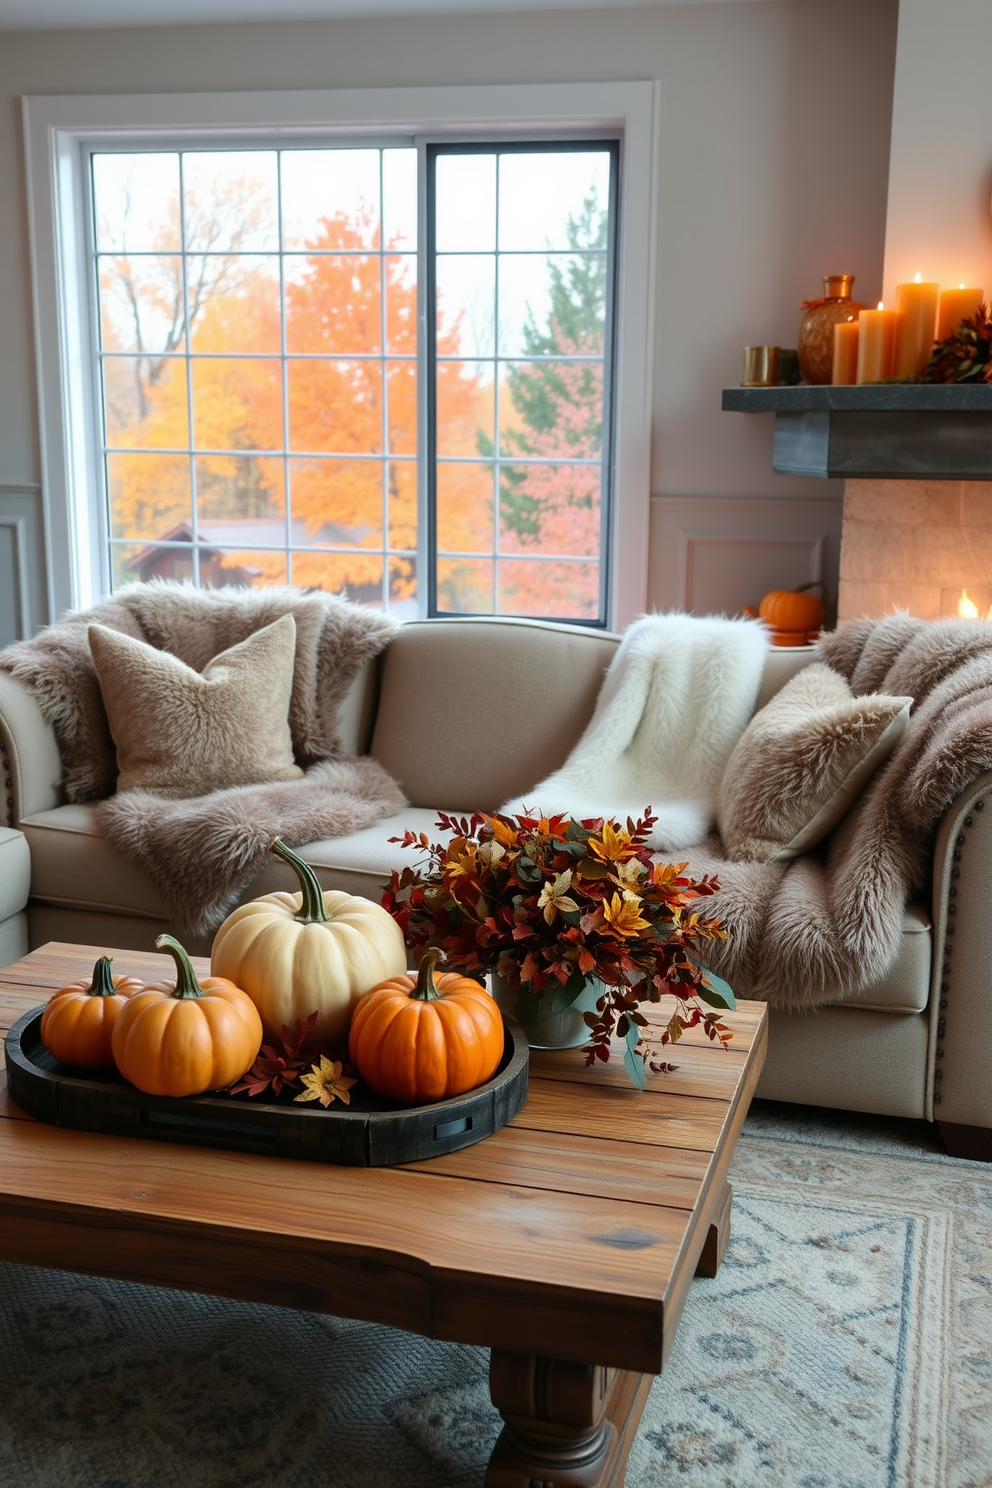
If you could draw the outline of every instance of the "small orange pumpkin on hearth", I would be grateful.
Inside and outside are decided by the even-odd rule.
[[[808,585],[796,591],[770,591],[761,601],[758,612],[760,617],[776,631],[802,635],[819,630],[823,622],[823,602],[817,595],[807,592],[811,587],[820,587],[818,580],[815,585]]]
[[[412,1105],[447,1099],[474,1089],[493,1076],[504,1050],[504,1033],[501,1013],[488,990],[471,978],[455,972],[435,974],[442,953],[433,948],[426,950],[417,974],[392,977],[369,991],[357,1004],[350,1029],[349,1057],[364,1080],[375,1092]]]
[[[144,984],[140,979],[128,977],[112,977],[110,956],[103,955],[95,962],[92,977],[67,985],[53,993],[42,1016],[40,1032],[43,1045],[60,1062],[76,1068],[113,1068],[115,1063],[111,1046],[114,1027],[130,996],[143,989]]]

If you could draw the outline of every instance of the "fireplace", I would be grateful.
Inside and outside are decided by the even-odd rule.
[[[840,564],[838,618],[842,620],[861,615],[879,616],[898,608],[925,620],[951,614],[985,618],[992,612],[992,481],[877,479],[849,479],[846,484]]]

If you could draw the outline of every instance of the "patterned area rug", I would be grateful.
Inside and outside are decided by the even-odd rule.
[[[992,1169],[943,1158],[925,1126],[757,1103],[734,1160],[734,1234],[718,1279],[693,1283],[669,1370],[653,1386],[626,1476],[632,1488],[992,1488]],[[485,1351],[440,1344],[381,1327],[14,1266],[0,1266],[0,1485],[5,1488],[338,1488],[476,1488],[499,1426],[487,1392]]]

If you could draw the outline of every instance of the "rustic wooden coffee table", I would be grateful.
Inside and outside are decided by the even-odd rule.
[[[693,1274],[715,1275],[730,1228],[728,1164],[764,1059],[767,1021],[763,1004],[743,1004],[727,1018],[736,1036],[728,1052],[690,1033],[671,1056],[678,1072],[651,1078],[643,1095],[630,1087],[619,1061],[586,1070],[580,1050],[533,1054],[529,1098],[510,1126],[455,1154],[401,1167],[350,1168],[63,1130],[29,1119],[0,1089],[0,1259],[386,1323],[436,1338],[490,1347],[490,1394],[505,1423],[486,1472],[486,1488],[621,1486],[627,1455],[653,1377],[665,1363]],[[59,986],[88,973],[103,948],[52,943],[0,972],[0,1032]],[[173,966],[163,955],[114,952],[114,974],[161,975]]]

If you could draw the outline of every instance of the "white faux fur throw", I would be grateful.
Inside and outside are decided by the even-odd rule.
[[[648,841],[658,851],[701,843],[714,826],[719,785],[728,759],[752,714],[768,649],[768,632],[760,622],[668,613],[647,615],[629,627],[607,672],[592,720],[563,767],[500,810],[506,814],[566,812],[578,818],[605,816],[621,820],[642,817],[649,805],[657,820]]]
[[[204,935],[215,928],[266,859],[269,842],[277,835],[291,847],[357,831],[401,810],[406,803],[398,784],[375,759],[344,756],[338,738],[336,713],[361,665],[382,651],[399,626],[394,619],[330,594],[288,588],[196,590],[192,586],[159,581],[130,587],[87,612],[75,614],[0,652],[0,664],[26,683],[56,733],[64,770],[63,791],[67,801],[98,799],[97,818],[108,839],[127,860],[144,868],[160,888],[175,926],[182,934]],[[212,657],[290,613],[296,624],[295,664],[288,719],[295,759],[307,771],[302,779],[236,787],[186,799],[167,799],[139,789],[115,794],[116,757],[86,631],[92,620],[175,655],[199,672]]]

